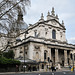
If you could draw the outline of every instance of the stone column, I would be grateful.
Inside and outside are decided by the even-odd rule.
[[[73,61],[70,56],[70,65],[73,65]],[[70,53],[71,55],[73,51],[71,49]]]
[[[41,52],[40,57],[42,62],[43,60],[44,62],[44,48],[43,44],[40,48]]]
[[[68,66],[67,57],[67,50],[64,50],[64,67],[67,67]]]
[[[58,66],[59,59],[58,54],[58,49],[55,49],[55,65]]]
[[[51,48],[48,48],[48,56],[50,59],[51,61]],[[50,61],[49,65],[51,66],[52,65]]]
[[[48,51],[48,56],[50,59],[51,61],[51,48],[49,48]]]
[[[71,60],[70,53],[69,53],[69,65],[72,65],[72,60]],[[71,52],[71,51],[70,51]]]

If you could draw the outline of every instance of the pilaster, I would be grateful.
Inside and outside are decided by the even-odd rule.
[[[49,48],[48,51],[48,56],[50,59],[51,61],[51,48]]]
[[[64,50],[64,67],[67,67],[68,66],[67,55],[67,50]]]
[[[58,49],[55,49],[55,65],[57,66],[59,61],[58,54]]]
[[[48,48],[48,56],[50,59],[51,61],[51,48]],[[52,62],[50,62],[49,64],[51,67],[52,63]]]

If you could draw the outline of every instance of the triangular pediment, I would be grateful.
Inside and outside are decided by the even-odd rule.
[[[58,27],[64,29],[66,28],[61,24],[60,23],[60,22],[55,19],[52,19],[45,22],[45,24],[47,24],[51,26]]]

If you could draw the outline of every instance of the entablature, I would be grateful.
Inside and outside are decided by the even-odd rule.
[[[54,40],[50,41],[52,40],[48,40],[44,38],[36,38],[31,36],[29,37],[25,40],[23,40],[23,41],[19,43],[14,45],[14,46],[18,46],[22,45],[26,42],[27,43],[28,42],[32,42],[41,44],[48,45],[48,47],[55,48],[63,49],[70,50],[74,50],[75,48],[75,46],[71,44],[71,45],[65,42],[60,42],[56,40],[52,41]]]

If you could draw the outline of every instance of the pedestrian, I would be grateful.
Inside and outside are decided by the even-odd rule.
[[[55,72],[56,70],[56,65],[55,67]]]
[[[51,68],[53,73],[54,67],[52,66]]]
[[[18,65],[16,65],[16,72],[18,72]]]
[[[31,66],[29,66],[28,70],[31,72]]]
[[[70,71],[72,67],[70,64],[69,67]]]

